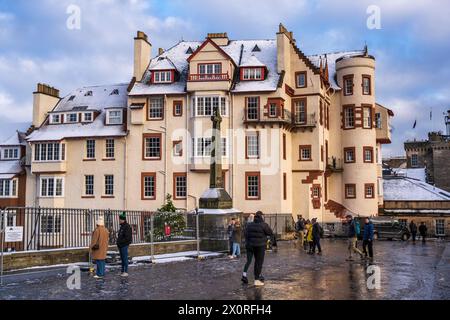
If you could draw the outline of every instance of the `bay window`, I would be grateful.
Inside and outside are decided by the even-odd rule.
[[[35,162],[42,162],[61,161],[65,161],[65,143],[39,143],[35,144],[34,159]]]
[[[226,97],[216,96],[198,96],[193,99],[195,114],[195,116],[212,116],[215,108],[219,108],[219,113],[220,111],[221,116],[228,116],[227,103]]]

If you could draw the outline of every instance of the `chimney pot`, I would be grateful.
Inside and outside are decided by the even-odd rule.
[[[159,48],[158,51],[158,55],[162,55],[164,53],[164,49],[163,48]]]

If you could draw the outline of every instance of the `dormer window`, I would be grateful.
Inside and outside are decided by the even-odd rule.
[[[155,83],[172,83],[174,79],[174,72],[169,70],[170,71],[154,71],[152,77],[152,82]]]
[[[242,68],[241,75],[241,80],[247,81],[248,80],[263,80],[264,78],[264,68],[262,67],[245,67],[247,68]]]
[[[114,109],[110,110],[107,110],[106,124],[109,125],[118,125],[123,123],[123,110],[119,109]]]
[[[60,124],[62,119],[62,115],[60,114],[52,114],[50,117],[50,124]]]
[[[7,148],[3,149],[3,160],[15,160],[19,159],[19,148]]]
[[[65,115],[65,122],[68,123],[74,123],[78,122],[78,114],[76,113],[69,113]]]
[[[85,122],[92,122],[93,120],[93,113],[91,112],[85,112],[81,115],[83,115],[83,117],[82,121]]]

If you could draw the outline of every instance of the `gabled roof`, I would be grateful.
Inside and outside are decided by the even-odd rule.
[[[241,62],[240,67],[264,67],[265,65],[253,54],[249,56],[246,59]]]
[[[222,48],[227,46],[220,46],[215,43],[211,38],[207,38],[194,52],[194,53],[189,56],[187,60],[189,62],[200,52],[201,52],[204,47],[208,44],[210,44],[214,46],[218,51],[221,55],[222,54],[225,58],[230,60],[236,65],[235,61],[225,52]]]
[[[152,60],[148,69],[152,71],[157,70],[177,70],[176,66],[174,64],[170,59],[169,57],[160,57],[160,58]]]
[[[14,134],[4,141],[2,142],[0,142],[0,146],[25,146],[26,144],[25,137],[26,137],[25,133],[18,131],[17,130]]]
[[[426,183],[416,179],[405,177],[400,177],[385,177],[383,180],[383,196],[385,201],[450,201],[450,193]]]
[[[123,125],[105,125],[106,113],[106,109],[117,108],[127,108],[127,88],[128,84],[119,84],[115,85],[111,85],[84,87],[76,90],[62,99],[61,99],[52,112],[70,112],[68,111],[80,112],[81,107],[85,110],[93,110],[99,113],[93,122],[87,123],[75,123],[50,125],[46,122],[38,129],[33,131],[26,139],[31,142],[44,141],[58,141],[68,138],[91,137],[102,137],[125,136],[126,134]],[[91,90],[92,95],[85,95]],[[76,97],[71,99],[74,95]]]
[[[267,69],[267,75],[264,81],[244,81],[236,83],[232,91],[237,92],[260,91],[277,91],[280,76],[277,72],[277,47],[276,40],[230,40],[227,46],[218,46],[233,62],[236,66],[240,66],[239,62],[243,63],[252,55],[264,65]],[[141,82],[136,82],[130,92],[130,96],[149,95],[174,94],[184,94],[186,91],[187,77],[189,64],[188,59],[191,55],[187,52],[189,48],[198,48],[206,42],[186,41],[182,41],[177,44],[160,55],[156,56],[152,61],[162,57],[166,57],[170,59],[176,67],[180,75],[178,81],[168,84],[149,84],[152,70],[148,69],[145,73]],[[261,51],[252,52],[255,46],[259,47]]]

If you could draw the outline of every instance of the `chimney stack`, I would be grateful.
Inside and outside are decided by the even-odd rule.
[[[141,31],[137,31],[137,35],[134,39],[134,71],[133,75],[137,81],[141,81],[143,76],[150,61],[151,57],[151,52],[152,46],[148,39],[147,35]]]
[[[229,40],[228,36],[226,32],[222,33],[208,33],[206,38],[209,39],[210,39],[218,45],[220,46],[224,46],[228,45],[229,41]]]
[[[55,88],[45,84],[37,83],[37,90],[33,94],[33,118],[32,125],[36,127],[40,127],[45,120],[48,114],[57,104],[60,100],[59,94],[59,90]]]

